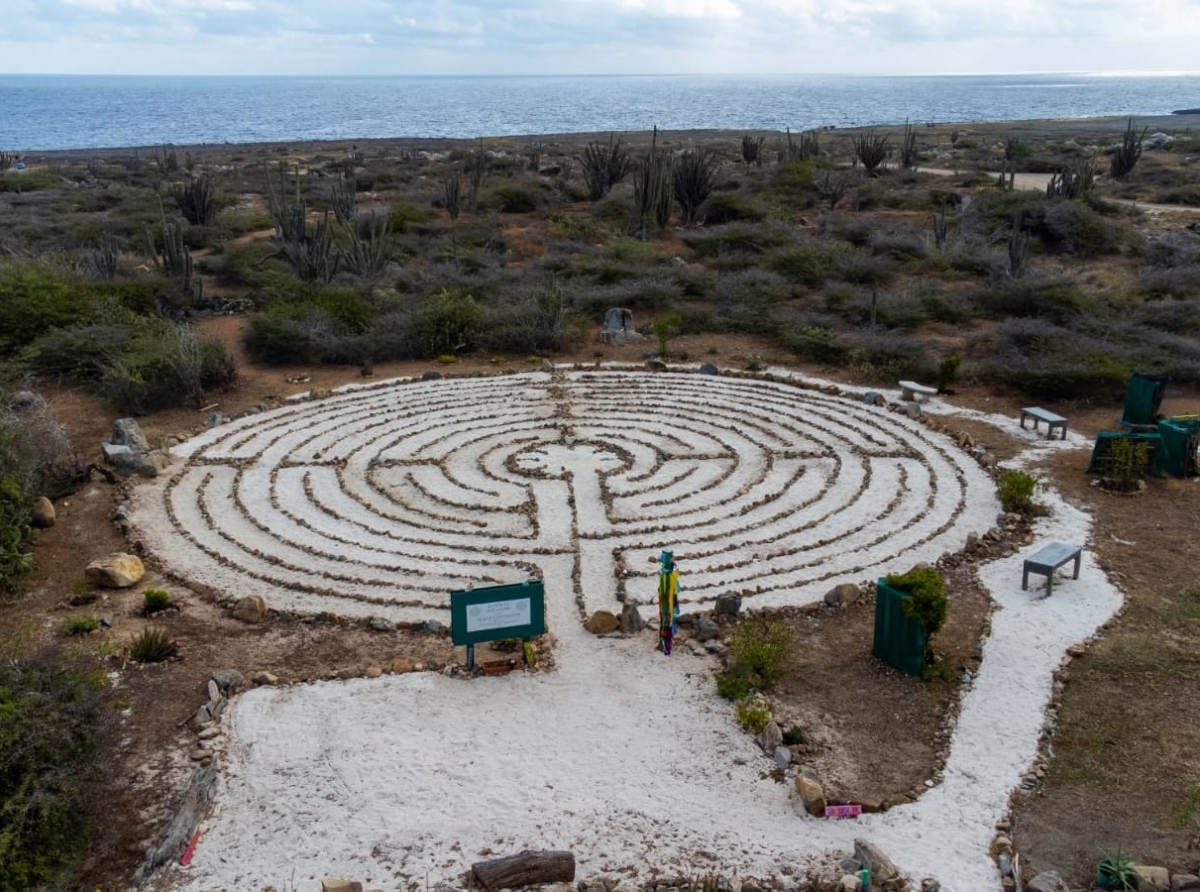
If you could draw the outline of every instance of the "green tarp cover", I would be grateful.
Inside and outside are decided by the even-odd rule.
[[[1200,420],[1166,419],[1158,423],[1160,443],[1156,452],[1153,468],[1156,475],[1181,478],[1197,474],[1196,459],[1197,446],[1200,442]]]
[[[1108,470],[1107,465],[1113,444],[1120,441],[1131,441],[1135,443],[1145,443],[1147,447],[1148,470],[1154,467],[1155,456],[1160,443],[1160,435],[1156,433],[1102,432],[1097,435],[1091,459],[1087,468],[1088,473],[1104,473]]]
[[[1131,425],[1154,425],[1169,376],[1162,374],[1150,375],[1135,373],[1128,382],[1122,418],[1117,423]]]
[[[902,671],[914,675],[920,675],[924,666],[926,645],[926,635],[920,624],[903,613],[903,600],[908,594],[890,586],[882,578],[878,580],[875,613],[874,639],[872,651],[873,655]]]

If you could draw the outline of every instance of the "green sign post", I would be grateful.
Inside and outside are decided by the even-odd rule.
[[[530,580],[523,583],[495,586],[451,592],[451,635],[454,646],[467,646],[467,670],[474,670],[474,647],[475,643],[512,638],[528,639],[545,633],[544,583],[540,580]]]

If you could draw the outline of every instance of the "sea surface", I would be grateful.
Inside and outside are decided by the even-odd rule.
[[[840,75],[735,75],[475,77],[257,77],[0,75],[0,152],[143,146],[399,137],[472,137],[660,129],[801,129],[920,122],[960,122],[1167,114],[1176,109],[1200,107],[1200,73],[1162,75],[1060,74],[964,76],[851,77]]]

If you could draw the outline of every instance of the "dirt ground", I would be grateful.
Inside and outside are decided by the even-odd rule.
[[[194,734],[182,725],[201,703],[209,673],[234,667],[246,675],[270,671],[284,684],[365,673],[368,667],[437,670],[464,659],[445,638],[409,631],[381,633],[338,623],[271,620],[262,625],[242,625],[205,599],[161,577],[151,558],[147,578],[132,590],[102,594],[82,585],[82,568],[89,558],[128,547],[111,518],[121,498],[120,488],[96,481],[58,504],[58,525],[39,536],[27,597],[0,606],[3,627],[62,642],[64,620],[74,612],[89,611],[113,624],[82,640],[121,671],[121,698],[128,704],[127,741],[111,799],[111,816],[88,870],[89,888],[116,889],[123,887],[167,821],[190,770]],[[1095,549],[1130,596],[1129,609],[1112,625],[1115,633],[1078,661],[1061,699],[1057,759],[1036,791],[1015,801],[1014,837],[1029,865],[1064,869],[1080,883],[1101,847],[1135,852],[1140,859],[1190,869],[1197,827],[1178,827],[1197,773],[1194,743],[1200,743],[1194,712],[1186,707],[1200,686],[1200,656],[1184,634],[1171,670],[1128,679],[1103,661],[1129,645],[1122,637],[1160,634],[1151,628],[1166,592],[1199,599],[1191,571],[1200,489],[1193,481],[1151,481],[1146,493],[1120,497],[1090,486],[1084,450],[1063,452],[1043,470],[1069,498],[1097,516]],[[785,612],[800,644],[787,678],[770,698],[778,715],[804,732],[804,759],[828,781],[830,799],[889,805],[917,796],[942,765],[961,686],[977,665],[991,604],[968,564],[961,562],[946,573],[951,609],[948,626],[935,640],[935,650],[952,671],[950,679],[928,684],[894,671],[869,657],[874,612],[868,597],[849,607]],[[219,337],[240,353],[241,380],[235,391],[217,396],[218,410],[230,416],[306,390],[361,380],[358,368],[268,368],[255,365],[240,351],[244,317],[228,316],[202,321],[203,333]],[[145,588],[165,587],[182,610],[154,619],[180,644],[180,657],[168,664],[137,666],[123,657],[123,645],[149,622],[139,614]],[[47,383],[47,391],[87,460],[94,460],[114,416],[82,391],[57,389]],[[741,368],[753,358],[772,359],[770,347],[749,337],[680,336],[672,347],[719,364]],[[1095,721],[1096,687],[1105,706],[1131,720],[1111,745],[1121,749],[1114,765],[1088,736]],[[465,359],[450,367],[432,363],[386,363],[374,369],[381,378],[433,370],[452,376],[502,372],[485,359]],[[193,410],[175,410],[140,420],[153,441],[199,428],[206,416]],[[946,419],[1003,460],[1017,451],[1018,443],[987,424]],[[1021,399],[965,386],[953,398],[958,403],[1014,416]],[[1072,409],[1071,428],[1085,434],[1111,427],[1120,406]],[[1162,407],[1168,412],[1195,411],[1200,396],[1175,390]],[[1108,772],[1099,788],[1120,790],[1108,809],[1091,802],[1096,771]],[[644,347],[599,347],[604,359],[637,360]],[[597,345],[586,344],[555,361],[596,362]],[[1062,756],[1068,726],[1079,749],[1067,761]],[[1091,675],[1090,687],[1073,696],[1074,679]],[[70,601],[94,596],[100,600],[74,608]]]

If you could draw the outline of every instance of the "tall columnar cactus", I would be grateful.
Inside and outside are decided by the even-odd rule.
[[[356,192],[356,182],[352,172],[348,174],[342,174],[333,179],[330,184],[330,202],[337,220],[344,226],[349,226],[357,211]]]
[[[917,145],[917,134],[907,118],[900,148],[900,161],[903,169],[914,169],[917,165],[918,156]]]
[[[1143,142],[1149,127],[1144,127],[1140,135],[1135,132],[1133,126],[1133,119],[1129,117],[1121,145],[1117,147],[1111,159],[1110,166],[1110,173],[1116,179],[1120,179],[1132,172],[1141,155],[1143,147]]]
[[[687,150],[674,165],[672,176],[674,196],[681,208],[684,226],[690,226],[695,222],[700,207],[712,192],[715,187],[716,175],[720,160],[716,153],[708,149]]]
[[[181,214],[191,225],[208,225],[215,222],[221,207],[221,201],[213,184],[206,177],[198,176],[183,183],[174,183],[169,186],[169,193]]]
[[[92,274],[98,278],[108,281],[115,280],[118,270],[119,249],[112,231],[109,227],[105,232],[98,247],[92,251],[89,264]]]
[[[670,218],[672,207],[672,167],[670,157],[657,149],[657,128],[655,127],[651,147],[645,158],[635,168],[634,195],[637,217],[636,221],[637,235],[644,240],[649,239],[652,234],[665,228]]]
[[[627,151],[621,142],[611,136],[608,145],[595,141],[588,143],[580,160],[584,176],[588,187],[590,200],[597,201],[604,197],[609,191],[629,173],[632,168],[632,162]]]
[[[741,139],[741,155],[743,160],[747,165],[758,167],[762,164],[763,149],[765,138],[761,136],[755,137],[749,134],[744,134]]]
[[[156,268],[178,281],[182,291],[197,298],[202,297],[202,282],[198,276],[194,276],[193,260],[184,238],[183,226],[175,221],[167,221],[164,213],[160,233],[160,239],[156,239],[154,233],[149,226],[144,227],[148,252],[154,263]]]
[[[1082,161],[1071,164],[1058,173],[1052,176],[1046,186],[1046,197],[1052,199],[1058,198],[1073,199],[1081,197],[1093,188],[1095,175],[1095,160],[1093,156]]]

